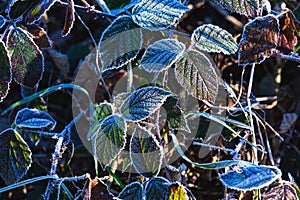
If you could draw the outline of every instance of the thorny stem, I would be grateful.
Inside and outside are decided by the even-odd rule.
[[[63,144],[66,134],[70,134],[71,133],[70,131],[71,127],[75,125],[75,124],[88,110],[87,108],[86,110],[82,112],[73,119],[63,130],[58,136],[58,139],[56,143],[54,152],[52,155],[52,162],[50,172],[49,176],[50,175],[54,175],[56,174],[58,162],[60,158],[61,158],[63,153],[63,149],[66,144]],[[49,180],[44,196],[44,200],[46,200],[50,199],[51,192],[54,186],[55,186],[55,182],[56,181],[52,180],[50,182]]]

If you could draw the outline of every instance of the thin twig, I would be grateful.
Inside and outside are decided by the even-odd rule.
[[[63,152],[62,150],[65,145],[67,145],[63,143],[66,134],[70,134],[70,130],[75,124],[88,110],[87,108],[84,112],[82,112],[73,119],[63,130],[58,136],[58,139],[56,143],[54,152],[52,155],[52,160],[50,172],[49,174],[51,175],[55,175],[56,174],[58,162],[61,157]],[[52,181],[49,181],[45,192],[44,195],[44,200],[46,200],[50,199],[50,197],[52,190],[55,185],[55,181],[51,180]]]
[[[74,6],[74,7],[76,10],[83,11],[94,14],[95,16],[105,18],[105,17],[112,18],[116,18],[118,17],[112,14],[107,13],[99,11],[100,10],[97,10],[93,7],[92,6],[90,7],[75,5]],[[68,3],[60,1],[61,0],[57,0],[55,5],[66,7],[68,7]]]

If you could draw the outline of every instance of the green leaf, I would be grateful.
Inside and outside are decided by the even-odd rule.
[[[198,49],[203,50],[209,52],[213,52],[218,53],[223,52],[223,53],[228,55],[233,54],[237,51],[237,44],[235,40],[231,34],[225,30],[217,26],[209,24],[206,24],[199,27],[193,32],[192,37],[192,41]]]
[[[123,200],[142,200],[143,198],[143,186],[138,182],[133,182],[125,187],[120,193],[118,197],[119,198]]]
[[[74,1],[72,0],[68,0],[68,6],[66,11],[66,15],[63,29],[61,34],[62,34],[63,37],[67,36],[70,32],[73,26],[75,20],[75,16]]]
[[[130,157],[134,167],[138,173],[145,177],[151,177],[156,175],[159,173],[162,163],[163,150],[154,135],[149,131],[144,128],[140,127],[136,127],[132,135],[130,143]]]
[[[169,185],[166,200],[189,200],[189,198],[185,189],[185,187],[178,183],[171,183],[173,184]]]
[[[31,156],[31,152],[27,144],[16,130],[11,129],[7,129],[0,134],[0,163],[1,167],[0,170],[0,174],[2,178],[7,185],[11,185],[19,180],[25,175],[31,164],[32,160]]]
[[[243,31],[242,37],[239,44],[238,51],[238,59],[239,65],[243,65],[258,64],[262,62],[277,52],[277,47],[279,40],[280,32],[279,21],[276,16],[270,14],[263,17],[257,17],[252,21],[246,24]]]
[[[127,127],[126,122],[122,119],[120,115],[116,114],[114,114],[105,118],[100,126],[100,127],[95,135],[92,140],[95,154],[98,160],[104,168],[104,166],[108,166],[118,155],[125,147],[126,141],[126,133]]]
[[[212,0],[216,3],[222,7],[230,11],[230,12],[234,12],[242,15],[256,17],[259,15],[259,11],[260,1],[258,0]]]
[[[162,177],[153,177],[155,178],[151,178],[147,183],[145,188],[145,192],[146,198],[144,199],[158,200],[165,200],[166,195],[168,191],[168,188],[171,183],[166,179]]]
[[[37,129],[46,128],[49,130],[53,130],[56,125],[56,121],[47,113],[46,112],[35,109],[24,108],[18,112],[15,118],[14,125],[18,128],[22,128]]]
[[[12,28],[9,33],[7,39],[7,45],[11,60],[12,69],[15,81],[20,84],[30,87],[34,87],[40,80],[42,76],[44,68],[44,58],[41,52],[33,41],[22,29],[18,28]]]
[[[200,100],[207,100],[213,103],[215,102],[218,92],[218,87],[219,83],[218,76],[211,62],[204,54],[200,52],[195,50],[190,51],[185,53],[175,64],[176,65],[175,70],[175,75],[180,85],[186,89],[188,93]]]
[[[164,103],[163,106],[166,111],[167,117],[167,122],[170,128],[174,129],[175,130],[183,130],[190,133],[190,129],[189,128],[184,114],[182,110],[178,104],[179,99],[173,96],[169,96]]]
[[[280,170],[276,167],[272,166],[266,166],[260,165],[262,166],[247,166],[245,167],[241,166],[233,170],[227,171],[227,172],[223,174],[219,174],[219,177],[222,183],[227,187],[238,190],[245,191],[259,189],[267,186],[274,182],[276,179],[280,178],[282,174]]]
[[[42,111],[47,112],[47,104],[45,100],[41,97],[34,99],[33,101],[29,103],[28,107],[31,108],[37,109]]]
[[[126,98],[122,105],[120,109],[122,116],[125,120],[137,122],[147,118],[153,113],[163,104],[167,97],[171,95],[172,93],[165,90],[164,89],[152,86],[148,86],[134,91],[130,96]]]
[[[143,28],[148,29],[154,31],[162,30],[170,27],[175,24],[176,21],[181,18],[184,13],[188,10],[188,7],[187,7],[178,1],[176,0],[143,0],[142,2],[138,4],[133,8],[132,15],[134,22]]]
[[[0,84],[0,101],[1,103],[6,96],[7,96],[10,86],[11,80],[12,80],[12,76],[10,60],[8,56],[7,50],[4,43],[1,40],[0,42],[0,67],[1,65],[0,71],[0,75],[1,79]]]
[[[142,58],[141,61],[141,65],[146,71],[151,72],[160,72],[170,67],[171,67],[171,65],[175,63],[178,58],[184,53],[185,49],[185,45],[182,43],[174,39],[163,39],[158,41],[157,41],[153,44],[148,46],[145,53]]]
[[[26,23],[31,24],[32,24],[37,21],[41,19],[41,18],[52,6],[57,0],[43,0],[41,1],[37,1],[37,3],[31,5],[31,6],[26,12],[24,15],[23,19]]]
[[[114,69],[119,68],[128,63],[136,57],[140,50],[142,46],[142,32],[140,28],[134,23],[130,16],[120,16],[112,22],[110,26],[107,27],[103,33],[99,43],[100,56],[102,64],[102,70]]]
[[[8,14],[11,19],[16,19],[20,17],[23,17],[25,13],[31,6],[35,5],[38,1],[39,0],[11,0],[8,9]]]
[[[105,118],[113,114],[112,105],[109,103],[100,103],[95,109],[93,113],[93,118],[90,120],[92,120],[92,124],[89,130],[87,135],[87,139],[90,140],[97,131],[98,133],[98,130],[102,122]]]

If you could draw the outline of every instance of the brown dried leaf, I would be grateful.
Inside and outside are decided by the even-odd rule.
[[[299,200],[298,196],[296,191],[292,185],[292,184],[286,181],[281,184],[281,185],[274,187],[263,195],[263,200]]]
[[[264,60],[274,54],[277,50],[277,45],[279,41],[279,31],[280,33],[279,23],[278,19],[274,15],[270,14],[263,17],[257,17],[252,21],[245,25],[241,41],[240,42],[238,50],[239,61],[239,65],[245,65],[264,62]]]

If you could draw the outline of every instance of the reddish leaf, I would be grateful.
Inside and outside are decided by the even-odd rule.
[[[274,187],[263,195],[263,200],[299,200],[296,190],[294,188],[289,182],[285,181],[281,185]]]
[[[63,37],[67,36],[70,32],[72,28],[74,23],[75,17],[74,12],[75,14],[74,5],[74,1],[72,0],[68,0],[68,5],[66,13],[65,21],[63,29],[61,34],[62,34]]]
[[[264,60],[272,55],[276,52],[277,45],[279,41],[279,24],[278,20],[275,16],[271,14],[263,17],[257,17],[252,21],[245,25],[241,41],[240,42],[238,51],[239,61],[239,65],[245,65],[249,64],[260,63],[264,61]]]
[[[297,43],[297,31],[291,11],[287,11],[283,16],[279,18],[280,30],[280,36],[277,49],[282,52],[286,54],[288,54],[293,51]]]
[[[1,65],[0,72],[0,78],[1,76],[0,85],[0,102],[7,96],[9,88],[12,78],[12,74],[10,68],[11,68],[10,63],[9,57],[8,57],[6,48],[3,42],[1,40],[0,42],[0,67]]]
[[[15,81],[20,84],[24,85],[28,87],[34,87],[39,81],[41,79],[44,68],[44,60],[43,56],[41,52],[31,38],[20,28],[12,28],[9,33],[7,39],[7,45],[9,53],[11,57],[11,63],[12,69],[14,76]]]

